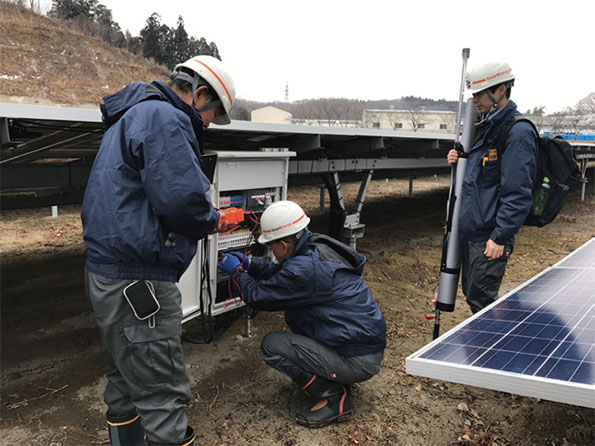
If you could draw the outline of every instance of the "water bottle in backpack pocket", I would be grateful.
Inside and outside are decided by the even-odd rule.
[[[530,213],[530,215],[537,217],[542,216],[550,194],[549,178],[544,176],[541,186],[535,191],[533,203]]]

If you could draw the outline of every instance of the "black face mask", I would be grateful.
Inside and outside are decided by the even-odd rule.
[[[195,111],[200,114],[201,112],[217,107],[222,106],[222,104],[221,100],[217,99],[216,100],[212,100],[202,108],[199,108],[195,106],[194,97],[193,100],[192,106]]]
[[[193,99],[191,107],[195,114],[191,118],[193,129],[198,142],[199,148],[199,152],[203,152],[205,145],[205,140],[203,122],[202,117],[197,106],[196,108]]]

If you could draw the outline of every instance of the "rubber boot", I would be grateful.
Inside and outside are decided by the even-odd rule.
[[[185,437],[182,442],[181,446],[194,446],[195,434],[193,429],[191,426],[187,426],[186,434]]]
[[[144,431],[141,424],[139,416],[134,413],[123,416],[111,416],[108,412],[107,417],[108,429],[111,446],[144,446]]]
[[[174,444],[174,446],[194,446],[195,442],[195,434],[193,428],[187,424],[187,428],[183,440],[179,443]],[[150,442],[147,444],[152,445],[163,445],[163,443],[152,443]],[[166,444],[171,445],[171,442]]]
[[[348,416],[352,413],[352,405],[351,400],[343,384],[335,382],[329,381],[316,375],[309,375],[309,377],[301,374],[295,381],[312,397],[319,401],[307,412],[303,412],[296,414],[296,423],[311,428],[325,426],[333,422],[343,421]]]

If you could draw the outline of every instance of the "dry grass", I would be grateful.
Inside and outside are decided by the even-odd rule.
[[[58,22],[15,5],[0,1],[0,52],[0,95],[10,97],[31,97],[37,100],[69,105],[82,104],[98,104],[103,96],[114,92],[135,81],[167,80],[169,73],[167,69],[148,60],[130,53],[126,50],[113,47],[96,38],[63,27]]]

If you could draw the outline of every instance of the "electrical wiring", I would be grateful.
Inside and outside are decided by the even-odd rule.
[[[229,296],[224,302],[224,308],[227,308],[228,302],[233,300],[236,305],[239,305],[244,302],[244,297],[240,286],[236,279],[237,275],[240,270],[239,266],[230,277],[228,281],[228,292]],[[244,256],[242,262],[243,263],[246,258],[249,258],[248,249],[254,233],[260,224],[258,217],[251,211],[248,211],[244,213],[254,224],[249,236],[246,241],[243,251]],[[240,300],[238,301],[233,297],[232,284],[237,288],[240,294]]]

